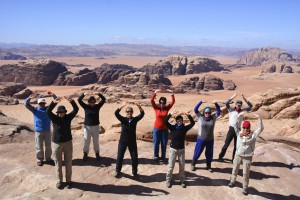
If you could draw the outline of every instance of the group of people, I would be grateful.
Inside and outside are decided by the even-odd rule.
[[[55,107],[64,97],[58,97],[51,92],[47,93],[55,98],[47,108],[45,98],[38,98],[38,107],[34,107],[30,105],[30,99],[36,95],[32,95],[25,100],[25,105],[34,115],[34,120],[36,144],[36,151],[37,165],[42,166],[45,158],[46,163],[55,163],[57,181],[56,188],[62,188],[62,154],[64,154],[64,158],[66,169],[66,187],[70,189],[72,186],[71,178],[72,172],[72,156],[73,150],[71,128],[71,121],[76,115],[79,109],[77,105],[73,99],[66,98],[71,104],[73,108],[72,112],[68,113],[65,107],[61,105],[57,108],[56,115],[52,112]],[[151,98],[151,104],[155,112],[156,117],[153,130],[153,160],[167,163],[166,154],[169,132],[170,130],[170,145],[166,183],[169,189],[172,185],[172,176],[175,163],[178,156],[179,168],[179,177],[182,187],[186,188],[185,175],[185,138],[188,131],[195,125],[195,121],[188,112],[169,111],[175,103],[175,98],[173,93],[171,96],[171,103],[167,105],[167,100],[164,96],[159,98],[158,104],[155,103],[156,94],[161,91],[156,89]],[[263,129],[261,118],[255,114],[258,119],[258,127],[255,131],[251,131],[251,125],[249,121],[243,121],[244,114],[252,108],[252,104],[242,95],[243,99],[247,103],[247,107],[242,108],[242,100],[237,100],[234,108],[229,105],[236,96],[236,94],[225,102],[226,107],[229,113],[229,128],[224,145],[219,155],[218,161],[222,162],[228,147],[234,138],[234,148],[232,158],[233,168],[230,180],[229,187],[234,187],[239,167],[243,162],[243,194],[248,195],[249,175],[256,139]],[[128,147],[132,161],[132,173],[134,177],[138,177],[138,152],[136,138],[136,130],[137,124],[144,116],[145,112],[139,104],[135,104],[141,113],[135,117],[133,115],[133,109],[130,105],[125,108],[126,116],[122,116],[120,112],[127,105],[127,101],[115,111],[115,116],[121,123],[121,133],[119,141],[115,173],[114,175],[117,179],[121,174],[122,164],[125,152]],[[212,168],[211,164],[213,159],[214,141],[214,129],[217,118],[221,115],[221,111],[217,101],[211,101],[215,104],[216,112],[212,114],[212,108],[206,106],[201,113],[198,108],[206,101],[201,101],[195,106],[194,111],[197,117],[198,129],[198,135],[194,152],[191,164],[191,170],[195,171],[197,162],[205,147],[206,169],[212,172]],[[78,102],[84,110],[85,115],[84,122],[84,134],[83,157],[84,162],[88,161],[89,146],[92,137],[96,160],[100,160],[99,137],[99,113],[100,109],[104,104],[106,99],[101,93],[84,93],[78,98]],[[51,158],[51,146],[50,119],[53,124],[53,130],[52,145],[54,162]],[[83,98],[89,94],[88,104],[84,103]],[[189,125],[184,124],[184,115],[189,119]],[[101,98],[98,104],[94,95],[98,95]],[[175,118],[175,124],[169,123],[170,118]],[[45,144],[45,155],[43,148],[43,141]],[[159,155],[160,145],[161,147],[161,154]]]

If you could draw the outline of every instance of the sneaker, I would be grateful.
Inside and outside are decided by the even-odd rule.
[[[153,160],[155,161],[159,161],[159,158],[158,157],[154,157]]]
[[[242,192],[244,195],[248,195],[248,192],[246,188],[245,189],[244,188]]]
[[[73,188],[72,187],[72,182],[67,182],[66,184],[66,188],[69,189]]]
[[[191,164],[191,171],[195,171],[196,169],[195,170],[195,165]]]
[[[182,188],[186,188],[186,183],[185,182],[181,182],[181,186]]]
[[[63,189],[63,187],[62,182],[57,182],[56,184],[56,188],[59,189]]]
[[[162,158],[161,157],[160,162],[166,164],[168,163],[168,159],[166,158]]]
[[[54,166],[55,165],[54,160],[50,159],[51,160],[48,160],[45,162],[46,164]]]
[[[166,183],[167,188],[171,188],[171,184],[168,180]]]
[[[120,172],[115,172],[114,176],[115,178],[119,178],[121,174]]]
[[[88,154],[86,153],[84,153],[83,157],[83,161],[86,162],[88,158]]]
[[[39,166],[43,166],[43,162],[41,161],[37,161],[37,165]]]
[[[229,187],[231,188],[235,186],[235,183],[231,182],[228,184],[228,188]]]
[[[99,153],[96,153],[95,155],[97,160],[100,161],[100,157]]]

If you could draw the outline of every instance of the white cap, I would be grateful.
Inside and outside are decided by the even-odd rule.
[[[38,100],[38,104],[42,103],[46,103],[46,100],[43,98],[39,98]]]

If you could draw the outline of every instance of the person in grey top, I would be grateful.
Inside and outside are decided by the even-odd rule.
[[[201,101],[195,106],[194,111],[198,118],[198,127],[199,127],[197,140],[195,148],[194,153],[193,159],[191,165],[191,170],[195,172],[195,167],[196,163],[204,149],[205,147],[206,149],[205,154],[206,158],[207,170],[212,171],[211,166],[211,164],[213,156],[214,134],[214,130],[215,124],[217,118],[220,114],[220,108],[218,104],[214,101],[211,103],[214,103],[216,107],[216,113],[212,114],[211,113],[211,108],[209,107],[205,107],[202,115],[198,110],[201,104],[206,102],[202,101]]]

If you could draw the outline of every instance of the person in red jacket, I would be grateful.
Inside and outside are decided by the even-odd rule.
[[[165,162],[166,160],[166,150],[168,139],[168,130],[165,124],[164,125],[164,121],[168,114],[168,111],[171,109],[175,102],[175,99],[174,94],[171,95],[172,99],[171,103],[168,105],[166,105],[167,99],[164,97],[160,97],[158,106],[154,100],[156,96],[157,93],[161,91],[162,90],[155,90],[151,98],[151,103],[156,115],[156,117],[153,130],[153,141],[154,155],[153,159],[156,161],[159,161],[159,146],[161,143],[161,160]]]

